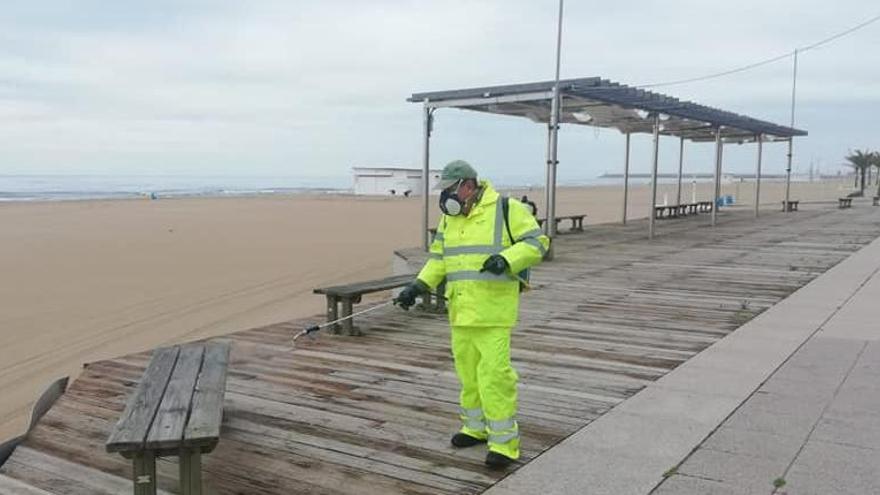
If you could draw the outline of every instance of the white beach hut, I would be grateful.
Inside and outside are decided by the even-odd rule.
[[[353,190],[356,195],[388,195],[417,196],[421,195],[422,185],[422,170],[413,168],[381,167],[353,167]],[[429,174],[429,181],[432,191],[434,186],[440,180],[440,170],[431,170]]]

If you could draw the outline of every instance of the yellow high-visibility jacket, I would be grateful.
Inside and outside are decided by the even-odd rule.
[[[479,201],[466,216],[442,216],[430,249],[429,259],[418,275],[419,279],[433,290],[445,279],[450,324],[454,326],[515,326],[518,316],[519,282],[509,274],[495,275],[489,272],[480,273],[483,263],[491,254],[500,254],[507,260],[511,273],[515,274],[540,262],[550,245],[550,239],[542,233],[534,216],[522,203],[514,199],[509,199],[508,221],[510,230],[509,236],[505,224],[501,198],[488,181],[482,180],[483,193]],[[510,234],[515,242],[511,243]]]

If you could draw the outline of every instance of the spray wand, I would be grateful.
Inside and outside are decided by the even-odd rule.
[[[368,313],[395,303],[397,299],[391,299],[391,300],[381,303],[361,311],[330,321],[320,324],[313,325],[305,328],[293,337],[294,344],[301,336],[310,335],[323,329],[337,324],[343,321]]]
[[[392,304],[396,303],[398,299],[394,298],[390,300],[371,307],[337,319],[323,323],[310,326],[305,328],[293,337],[293,341],[294,345],[299,338],[303,336],[309,336],[323,329],[337,324],[343,321],[374,311]],[[533,289],[528,281],[519,276],[508,271],[507,274],[512,278],[519,281],[524,287],[526,291]],[[441,297],[445,300],[446,298],[433,293],[428,293],[437,297]]]

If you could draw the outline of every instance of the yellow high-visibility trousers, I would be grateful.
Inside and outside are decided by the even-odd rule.
[[[490,450],[514,459],[519,458],[519,429],[515,418],[517,406],[517,374],[510,363],[510,345],[511,327],[464,327],[452,327],[452,347],[456,371],[461,385],[460,402],[461,432],[479,439],[486,439]]]

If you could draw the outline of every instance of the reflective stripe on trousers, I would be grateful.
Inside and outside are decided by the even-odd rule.
[[[467,409],[462,407],[460,410],[460,418],[464,427],[476,431],[481,432],[486,430],[486,424],[484,421],[484,416],[481,408],[475,408]]]
[[[514,418],[510,418],[498,421],[488,420],[487,424],[488,428],[488,441],[492,444],[506,444],[519,437],[518,424]]]

